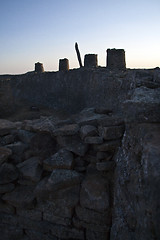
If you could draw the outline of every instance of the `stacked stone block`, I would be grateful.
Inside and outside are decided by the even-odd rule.
[[[35,64],[35,72],[40,73],[44,72],[44,68],[42,63],[38,62],[36,63]]]
[[[107,66],[109,69],[116,70],[125,70],[126,68],[125,55],[125,51],[122,49],[107,49]]]
[[[68,121],[60,121],[56,122],[49,118],[42,118],[38,120],[28,120],[21,122],[12,122],[5,120],[0,120],[0,145],[0,216],[1,220],[0,227],[0,234],[3,239],[20,239],[24,240],[47,239],[69,239],[90,240],[109,239],[111,225],[113,185],[113,175],[115,166],[114,157],[117,150],[120,145],[124,130],[123,120],[117,117],[106,114],[99,114],[90,109],[82,112]]]
[[[84,67],[88,68],[97,67],[98,65],[97,54],[86,54],[84,60]]]
[[[65,58],[64,59],[60,59],[59,62],[59,71],[68,71],[69,69],[69,60]]]

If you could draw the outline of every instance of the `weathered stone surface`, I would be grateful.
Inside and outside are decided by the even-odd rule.
[[[90,144],[102,144],[103,142],[103,138],[102,137],[94,136],[92,137],[86,137],[84,141],[85,143]]]
[[[87,151],[88,147],[88,145],[83,143],[81,139],[79,137],[75,136],[59,136],[57,139],[57,140],[59,144],[60,145],[69,151],[70,151],[80,156],[84,156]]]
[[[24,130],[34,132],[47,133],[51,133],[53,131],[55,122],[54,119],[46,117],[41,117],[40,119],[30,120],[26,120],[23,122],[23,126],[22,126]]]
[[[100,176],[92,174],[92,175],[87,176],[83,182],[82,181],[82,186],[80,194],[80,205],[85,208],[92,209],[96,211],[101,212],[108,210],[109,206],[109,194],[107,186],[106,180],[104,179]]]
[[[109,234],[109,232],[101,232],[97,231],[96,233],[96,231],[92,231],[87,229],[86,232],[86,240],[109,240],[110,239]]]
[[[96,163],[96,167],[98,171],[113,171],[115,167],[115,163],[112,161],[103,162],[105,161]]]
[[[18,170],[11,164],[7,163],[3,163],[0,168],[0,184],[6,184],[12,182],[17,179],[19,174],[18,175]]]
[[[80,130],[80,135],[83,140],[85,137],[93,136],[97,135],[97,128],[95,126],[89,125],[85,125],[81,127]]]
[[[15,140],[13,135],[5,135],[7,136],[3,136],[0,141],[1,145],[4,146],[8,144],[10,144],[14,142],[14,140]]]
[[[4,147],[0,147],[0,165],[4,162],[9,158],[10,155],[11,157],[12,151],[9,149]]]
[[[32,209],[16,208],[16,214],[19,216],[27,218],[32,220],[41,221],[42,219],[42,210],[37,208],[37,207],[33,209]]]
[[[98,125],[103,127],[116,126],[122,125],[124,124],[124,120],[122,118],[112,115],[114,116],[106,116],[98,120]]]
[[[131,100],[126,100],[123,105],[123,112],[125,117],[125,121],[128,122],[160,122],[160,110],[159,112],[160,104],[160,88],[154,89],[150,89],[145,87],[141,87],[135,89],[130,99]]]
[[[14,207],[10,205],[5,203],[5,202],[0,199],[0,212],[11,214],[14,214],[15,212],[15,208]]]
[[[70,152],[64,149],[62,149],[60,150],[49,158],[44,160],[43,162],[43,166],[45,170],[50,171],[52,171],[54,169],[59,169],[57,168],[64,169],[72,169],[73,167],[73,162],[74,164],[73,158],[73,154]]]
[[[25,231],[27,235],[29,238],[29,240],[58,240],[57,237],[52,236],[49,234],[44,234],[37,231],[29,230],[27,230]]]
[[[113,156],[114,155],[108,152],[97,152],[97,155],[96,156],[98,160],[101,160],[106,159],[104,160],[109,161]]]
[[[6,184],[0,185],[0,194],[3,193],[11,192],[15,187],[15,184],[11,183]]]
[[[10,204],[16,207],[28,209],[30,209],[34,207],[34,195],[33,190],[34,192],[34,187],[29,186],[17,186],[12,192],[8,193],[5,194],[2,198],[3,200],[8,202]]]
[[[1,238],[3,240],[19,240],[23,239],[23,230],[19,228],[17,228],[13,226],[2,224],[0,224],[0,228]]]
[[[121,141],[119,140],[114,140],[110,141],[107,141],[100,145],[95,145],[94,148],[95,150],[105,152],[105,151],[108,152],[108,151],[111,152],[115,151],[117,149],[119,149],[117,148],[121,145]]]
[[[21,142],[15,142],[13,143],[5,146],[8,148],[12,150],[12,154],[11,158],[13,163],[16,164],[22,161],[22,156],[24,152],[28,147],[28,145]]]
[[[0,119],[0,136],[3,136],[8,134],[12,131],[11,130],[15,128],[15,124],[12,122],[4,119]]]
[[[41,133],[36,133],[36,135],[32,137],[31,141],[30,142],[30,149],[34,152],[34,156],[39,156],[42,160],[45,159],[50,156],[57,152],[57,144],[54,138],[52,138],[50,134],[45,132],[39,132]]]
[[[113,225],[112,223],[111,238],[113,240],[120,240],[125,237],[125,239],[158,239],[160,235],[160,230],[159,226],[160,216],[159,200],[160,196],[160,188],[159,184],[160,178],[160,163],[159,159],[160,155],[160,128],[159,124],[134,124],[127,126],[126,132],[124,137],[122,146],[118,153],[116,160],[117,165],[115,175],[114,204]]]
[[[78,205],[75,209],[76,214],[79,219],[83,221],[88,223],[92,223],[98,225],[110,225],[111,221],[111,216],[109,211],[104,212],[102,213],[96,212],[96,211],[85,208],[83,208],[79,206]]]
[[[74,135],[78,133],[79,129],[79,126],[76,124],[69,124],[71,125],[66,125],[58,128],[54,130],[53,131],[53,135],[56,136],[70,135]]]
[[[20,131],[19,129],[17,133],[19,134],[17,134],[20,141],[27,144],[31,141],[31,139],[35,134],[35,133],[20,129]]]
[[[60,189],[66,188],[71,186],[79,184],[81,180],[81,175],[75,171],[74,170],[56,169],[54,171],[53,169],[51,176],[50,176],[46,185],[49,190],[56,191]]]
[[[79,218],[74,217],[73,219],[73,223],[76,228],[81,229],[81,228],[88,229],[92,231],[104,232],[105,233],[109,231],[109,226],[102,225],[98,225],[94,223],[94,224],[90,222],[86,222],[78,219]]]
[[[104,139],[107,140],[111,140],[118,139],[122,137],[124,132],[124,126],[114,126],[112,127],[100,127],[98,128],[100,136]]]
[[[40,181],[42,173],[42,169],[40,165],[39,164],[39,158],[35,157],[33,157],[17,165],[18,168],[22,176],[22,178],[27,179],[31,181],[36,182]]]

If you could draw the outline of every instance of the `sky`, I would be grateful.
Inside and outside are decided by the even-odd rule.
[[[33,65],[37,62],[42,62],[44,66],[45,71],[58,71],[59,59],[68,58],[69,62],[70,68],[78,68],[79,66],[74,46],[77,41],[83,62],[84,62],[84,55],[89,53],[98,54],[98,66],[106,66],[106,49],[111,48],[124,49],[126,54],[126,64],[127,68],[149,68],[160,67],[160,0],[0,0],[0,74],[17,74],[35,70]]]

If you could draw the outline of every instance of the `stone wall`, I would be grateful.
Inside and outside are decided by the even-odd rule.
[[[115,155],[121,143],[124,131],[124,124],[123,120],[107,111],[101,109],[94,111],[94,109],[87,109],[69,119],[61,121],[52,117],[48,118],[43,117],[37,120],[26,120],[22,122],[12,122],[5,120],[0,120],[0,195],[0,235],[3,240],[16,239],[34,240],[37,239],[67,239],[104,240],[109,239],[112,220],[113,194],[113,180],[115,164]]]

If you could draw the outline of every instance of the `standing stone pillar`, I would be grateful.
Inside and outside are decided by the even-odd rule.
[[[125,54],[125,53],[124,49],[107,49],[107,66],[109,69],[122,70],[126,69]]]
[[[85,54],[84,63],[84,67],[90,68],[91,67],[97,67],[98,66],[97,55],[98,54],[87,54],[86,56]]]
[[[35,72],[40,73],[44,72],[44,68],[42,63],[38,62],[36,63],[35,64]]]
[[[59,62],[59,71],[68,71],[69,69],[69,60],[65,58],[64,59],[60,59]]]

